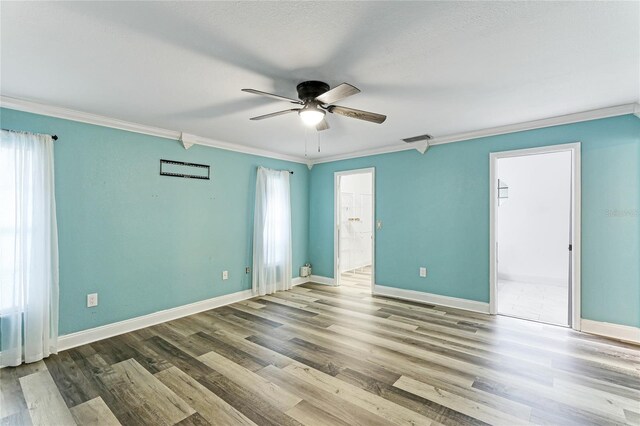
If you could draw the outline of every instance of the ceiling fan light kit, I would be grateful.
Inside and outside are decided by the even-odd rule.
[[[298,111],[298,114],[305,125],[312,127],[317,125],[324,119],[325,115],[325,111],[317,107],[317,105],[310,103]]]
[[[358,93],[359,89],[347,83],[343,83],[331,89],[328,84],[320,81],[306,81],[296,85],[299,101],[288,97],[252,89],[242,89],[242,91],[279,100],[301,105],[301,108],[294,108],[250,118],[252,120],[260,120],[290,113],[297,112],[304,124],[310,127],[315,126],[318,131],[328,130],[329,126],[325,118],[327,112],[380,124],[386,120],[386,116],[379,114],[331,104]]]

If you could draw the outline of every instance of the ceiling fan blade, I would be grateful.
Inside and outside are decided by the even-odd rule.
[[[326,118],[316,125],[316,127],[317,131],[321,131],[329,129],[330,127],[326,119]]]
[[[293,112],[296,112],[300,110],[299,108],[293,108],[295,109],[290,109],[276,112],[250,118],[250,120],[260,120],[282,115]]]
[[[304,103],[299,100],[298,100],[278,95],[265,92],[253,89],[240,89],[244,92],[250,93],[263,96],[269,97],[277,100],[290,102],[293,103],[299,104],[303,104]]]
[[[340,115],[376,123],[379,124],[383,123],[386,119],[385,115],[364,111],[346,107],[331,105],[327,109],[330,113],[334,113]]]
[[[347,97],[360,93],[359,89],[347,83],[343,83],[330,90],[316,97],[315,100],[323,104],[330,104],[341,100]]]

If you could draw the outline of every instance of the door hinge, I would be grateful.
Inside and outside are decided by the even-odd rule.
[[[572,251],[572,244],[569,244],[569,248],[568,246],[569,251]]]

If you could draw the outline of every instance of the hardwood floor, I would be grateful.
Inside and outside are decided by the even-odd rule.
[[[640,348],[562,328],[502,317],[497,317],[372,296],[366,286],[346,284],[339,288],[306,283],[287,292],[256,298],[65,351],[42,362],[1,370],[0,424],[176,425],[275,425],[504,424],[605,425],[640,424]]]

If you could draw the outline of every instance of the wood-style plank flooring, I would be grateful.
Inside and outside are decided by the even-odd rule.
[[[371,296],[367,285],[346,282],[341,288],[307,284],[276,294],[252,299],[65,351],[38,363],[0,370],[1,399],[0,406],[1,424],[164,425],[390,425],[469,424],[640,425],[640,348],[553,326]]]

